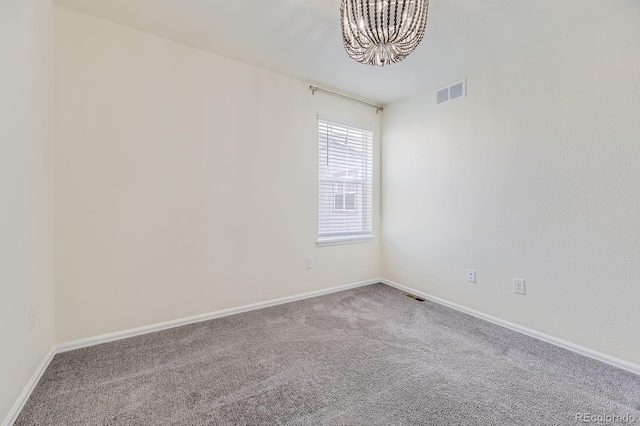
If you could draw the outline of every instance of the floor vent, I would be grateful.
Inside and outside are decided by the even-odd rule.
[[[425,302],[426,300],[426,299],[410,294],[405,294],[406,297],[413,299],[420,302]]]
[[[436,103],[439,104],[447,102],[454,99],[466,97],[466,78],[460,81],[446,87],[439,89],[436,93]]]

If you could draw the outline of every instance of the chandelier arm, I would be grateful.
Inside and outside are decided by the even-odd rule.
[[[421,8],[419,16],[419,22],[417,25],[419,26],[418,30],[418,34],[419,40],[422,40],[426,26],[426,24],[428,13],[429,0],[425,0],[422,4],[421,2]]]
[[[384,43],[383,20],[383,15],[384,7],[383,0],[375,0],[375,16],[376,40],[378,44]]]
[[[389,40],[390,30],[390,18],[391,8],[389,4],[387,3],[386,9],[383,10],[383,16],[385,11],[386,13],[386,25],[383,25],[383,42],[385,43],[389,43],[390,39]],[[382,0],[386,3],[388,1],[386,0]]]
[[[343,40],[343,44],[347,49],[348,44],[347,42],[350,38],[348,34],[347,33],[347,26],[350,25],[350,21],[349,21],[347,13],[348,13],[348,5],[346,1],[341,2],[341,10],[342,30]]]
[[[366,49],[370,48],[368,45],[372,43],[377,45],[378,41],[372,27],[371,10],[369,4],[369,0],[360,0],[362,11],[361,15],[363,22],[362,34],[362,38],[365,42],[361,46]]]
[[[379,11],[376,14],[376,27],[377,41],[376,39],[378,45],[385,45],[385,40],[384,9],[385,11],[383,0],[378,0]]]
[[[403,38],[399,40],[399,43],[403,43],[411,36],[413,32],[416,28],[420,28],[416,34],[415,40],[417,40],[416,45],[419,44],[423,37],[424,33],[424,28],[423,21],[426,25],[427,12],[428,8],[428,0],[425,0],[425,2],[421,3],[421,7],[415,17],[411,24],[411,28]],[[413,44],[413,39],[409,41]]]
[[[358,8],[357,0],[347,0],[343,3],[347,4],[346,11],[347,20],[347,24],[344,25],[344,29],[350,28],[350,38],[354,41],[358,41],[358,33],[357,28],[358,30],[357,24],[358,26],[357,17],[357,6]],[[356,27],[355,29],[353,28],[354,24]]]
[[[374,41],[378,44],[380,43],[378,31],[379,26],[378,23],[378,8],[379,0],[373,0],[373,22],[369,22],[369,28],[371,28]],[[367,1],[367,9],[370,13],[371,9],[371,0],[364,0]]]
[[[374,2],[375,36],[375,41],[378,46],[382,46],[376,52],[372,52],[372,54],[375,58],[375,63],[378,65],[384,64],[386,55],[386,50],[383,46],[385,45],[384,38],[384,25],[383,21],[384,11],[384,5],[383,0],[369,0]]]
[[[366,1],[367,22],[366,29],[369,39],[377,43],[378,41],[374,33],[374,29],[371,27],[376,25],[372,25],[371,14],[371,9],[370,5],[369,0],[361,0],[364,9],[364,4]],[[375,9],[374,11],[374,20],[375,18]]]
[[[398,43],[402,43],[409,38],[413,38],[410,40],[413,41],[414,33],[416,29],[421,25],[422,21],[422,16],[425,5],[429,2],[427,1],[420,3],[420,8],[416,10],[410,20],[409,26],[406,31],[398,41]],[[415,35],[419,36],[419,31]],[[418,39],[422,37],[414,37]]]
[[[396,36],[397,38],[398,31],[399,33],[398,16],[398,9],[399,1],[397,0],[395,2],[394,21],[394,31],[392,36],[391,36],[394,40]],[[403,9],[404,7],[404,1],[403,3]]]
[[[407,13],[407,21],[404,22],[406,26],[406,28],[401,38],[403,40],[412,35],[415,29],[416,23],[417,21],[416,16],[418,12],[418,7],[417,3],[414,9],[414,13],[410,16],[409,17]]]
[[[370,12],[368,8],[365,8],[365,0],[344,0],[344,3],[348,3],[348,15],[352,24],[350,27],[351,31],[351,37],[347,37],[353,42],[349,45],[345,43],[347,50],[353,58],[359,58],[356,60],[367,63],[367,53],[374,38],[370,28]],[[347,26],[343,25],[343,31]],[[368,21],[365,26],[365,19]]]
[[[358,27],[361,30],[356,34],[356,39],[358,43],[363,49],[367,49],[367,45],[371,43],[374,39],[374,35],[371,31],[371,20],[370,9],[367,4],[367,8],[364,3],[369,1],[367,0],[360,0],[358,4],[360,7],[358,15],[354,16],[354,21],[357,22],[359,17],[362,21],[362,28]],[[357,3],[359,0],[352,0]]]
[[[400,29],[402,28],[403,22],[403,18],[407,2],[402,2],[402,9],[400,10],[400,14],[398,14],[398,7],[399,1],[396,1],[396,8],[394,26],[394,33],[393,40],[395,41],[400,34]],[[400,16],[399,23],[398,20],[398,16]]]
[[[352,6],[351,8],[352,16],[352,20],[355,26],[356,31],[353,37],[358,43],[361,47],[365,47],[364,46],[361,40],[363,38],[363,34],[361,33],[365,26],[364,17],[364,6],[362,0],[346,0],[351,2]]]
[[[362,0],[358,4],[358,0],[347,0],[342,4],[347,4],[347,8],[346,14],[347,18],[347,24],[343,25],[343,33],[350,23],[356,26],[356,30],[360,29],[358,19],[358,5],[362,6]],[[351,39],[353,43],[356,43],[360,48],[364,49],[365,45],[362,40],[363,36],[357,31],[354,32],[352,27],[349,39]],[[355,48],[350,44],[348,49],[355,54]]]

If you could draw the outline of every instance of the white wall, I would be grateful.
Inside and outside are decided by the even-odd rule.
[[[500,318],[640,365],[640,316],[638,312],[640,286],[640,8],[634,8],[502,62],[490,64],[467,75],[455,75],[442,86],[468,76],[468,98],[434,106],[436,88],[386,107],[383,124],[383,277]],[[511,281],[515,277],[526,279],[527,296],[513,295]],[[477,285],[465,282],[466,268],[477,269]]]
[[[54,343],[53,315],[53,66],[53,7],[49,0],[3,0],[0,4],[0,348],[0,421],[5,418],[41,362]],[[29,333],[28,311],[30,307],[36,307],[36,328]]]
[[[317,248],[317,114],[379,127],[375,110],[320,94],[310,95],[308,84],[56,6],[56,152],[56,341],[62,342],[379,277],[379,242]],[[314,270],[305,270],[305,256],[314,257]]]

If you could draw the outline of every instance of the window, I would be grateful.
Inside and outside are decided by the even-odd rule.
[[[318,244],[372,239],[372,201],[373,169],[372,165],[373,135],[371,131],[319,119],[318,125],[319,135],[319,193]]]
[[[334,212],[356,212],[356,185],[352,184],[340,183],[334,183]]]

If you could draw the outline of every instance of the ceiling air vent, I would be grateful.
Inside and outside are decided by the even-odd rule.
[[[466,81],[464,79],[449,86],[439,89],[436,94],[436,103],[439,104],[447,102],[454,99],[466,97]]]
[[[437,104],[440,104],[445,102],[449,100],[449,89],[448,87],[437,91]]]

